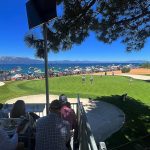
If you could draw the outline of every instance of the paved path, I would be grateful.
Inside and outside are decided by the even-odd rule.
[[[112,134],[119,130],[122,126],[124,122],[124,113],[119,109],[113,105],[105,102],[93,102],[89,103],[88,99],[82,99],[81,97],[80,101],[83,102],[84,107],[86,111],[88,120],[91,126],[92,131],[94,135],[96,142],[103,141]],[[16,100],[21,99],[25,101],[25,103],[45,103],[45,94],[42,94],[38,95],[33,95],[25,96],[17,98],[12,99],[7,101],[6,103],[14,103]],[[50,95],[50,100],[58,99],[58,95]],[[76,98],[75,98],[68,98],[69,101],[73,103],[78,101],[77,100]],[[44,114],[46,114],[46,110],[44,110]]]
[[[95,102],[95,104],[93,104],[92,109],[88,111],[89,110],[85,110],[87,111],[87,116],[89,123],[91,126],[92,131],[94,136],[97,143],[101,141],[103,141],[109,137],[114,133],[120,129],[123,125],[125,121],[125,116],[123,112],[120,109],[113,105],[112,104],[100,101],[99,102]]]
[[[131,77],[131,78],[143,80],[148,81],[150,81],[150,76],[142,75],[138,75],[124,74],[117,74],[115,75],[122,76]]]
[[[32,95],[24,96],[12,99],[7,101],[6,103],[7,103],[11,104],[16,102],[18,100],[24,100],[26,104],[27,103],[45,103],[46,102],[46,98],[45,94],[40,94],[38,95]],[[50,101],[57,99],[59,99],[59,96],[57,95],[49,95]],[[72,103],[77,103],[77,98],[69,98],[68,100]],[[81,99],[81,101],[82,101],[84,105],[88,105],[88,103],[87,99]],[[46,115],[46,109],[44,109],[44,115]]]

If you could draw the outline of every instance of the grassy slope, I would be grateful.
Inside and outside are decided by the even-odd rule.
[[[148,82],[137,80],[132,80],[130,83],[130,79],[125,77],[111,76],[106,76],[102,77],[98,76],[94,76],[94,83],[92,84],[91,85],[89,80],[90,76],[86,76],[86,82],[82,85],[81,76],[68,76],[66,77],[58,77],[49,79],[49,85],[50,93],[53,94],[57,94],[64,93],[71,97],[76,97],[77,94],[80,94],[81,97],[91,97],[95,98],[99,96],[122,95],[120,94],[127,93],[131,97],[137,100],[139,100],[148,105],[150,105],[150,93],[149,95],[150,89],[150,85]],[[4,86],[0,87],[0,97],[0,101],[4,101],[9,99],[12,98],[21,96],[26,95],[36,94],[45,93],[45,84],[44,80],[35,80],[31,81],[21,81],[9,82]]]

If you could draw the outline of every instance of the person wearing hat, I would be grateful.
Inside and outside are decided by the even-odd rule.
[[[59,97],[59,101],[62,103],[64,103],[68,102],[67,96],[65,94],[61,94]]]
[[[70,137],[70,127],[69,122],[66,121],[61,118],[60,112],[62,104],[61,103],[59,100],[55,100],[51,102],[50,107],[50,113],[46,116],[41,118],[37,121],[36,128],[36,144],[35,149],[38,150],[67,150],[66,143],[69,141]]]

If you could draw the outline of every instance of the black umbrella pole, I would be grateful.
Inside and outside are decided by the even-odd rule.
[[[47,45],[47,30],[46,23],[43,24],[44,36],[44,49],[45,47],[44,52],[45,67],[45,79],[46,93],[46,112],[48,116],[49,110],[49,91],[48,76],[48,60]]]

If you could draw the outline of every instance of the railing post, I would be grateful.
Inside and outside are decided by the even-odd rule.
[[[107,150],[105,142],[99,142],[99,150]]]

